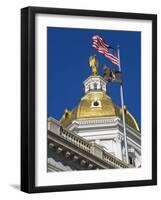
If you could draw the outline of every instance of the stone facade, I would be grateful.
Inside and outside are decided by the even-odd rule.
[[[59,123],[58,121],[52,118],[49,118],[48,123],[48,170],[49,172],[56,171],[62,171],[81,170],[85,170],[115,168],[125,168],[131,167],[133,166],[128,165],[120,160],[116,158],[116,157],[104,150],[104,148],[96,143],[91,143],[82,137],[68,130],[63,128]]]

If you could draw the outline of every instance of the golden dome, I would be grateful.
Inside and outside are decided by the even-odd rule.
[[[60,120],[61,125],[62,125],[65,127],[72,123],[73,120],[79,119],[83,119],[92,118],[90,119],[97,118],[109,117],[116,116],[122,118],[122,109],[118,106],[114,104],[113,103],[111,97],[108,96],[105,92],[101,91],[91,91],[87,93],[82,97],[80,102],[77,107],[76,107],[71,111],[69,111],[66,109],[64,114]],[[129,110],[126,110],[125,115],[126,123],[133,128],[139,131],[139,127],[135,119],[130,112],[127,111]]]

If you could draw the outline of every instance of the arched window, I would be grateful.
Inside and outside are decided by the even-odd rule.
[[[131,156],[127,157],[129,158],[129,164],[130,164],[134,166],[135,166],[135,162],[133,157]]]
[[[102,107],[101,102],[100,100],[96,99],[91,102],[91,107],[100,107],[98,108]]]
[[[133,165],[131,164],[133,164],[133,160],[132,157],[129,156],[129,164]]]
[[[97,83],[95,81],[94,86],[94,90],[97,90]]]

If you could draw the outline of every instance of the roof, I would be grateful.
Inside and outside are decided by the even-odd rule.
[[[80,103],[71,111],[69,111],[66,109],[61,119],[60,120],[61,125],[65,126],[63,127],[68,127],[72,122],[73,120],[82,119],[95,118],[99,118],[108,117],[117,116],[120,118],[122,118],[122,109],[117,105],[113,103],[111,97],[107,95],[104,91],[91,91],[87,93],[81,98],[81,99]],[[125,110],[125,115],[126,123],[131,127],[139,131],[139,127],[135,119],[130,112],[126,109]]]

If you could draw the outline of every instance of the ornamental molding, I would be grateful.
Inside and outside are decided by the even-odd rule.
[[[93,81],[91,82],[100,81],[105,84],[108,82],[106,81],[102,78],[102,77],[98,75],[99,76],[90,76],[82,83],[85,84],[88,82]]]
[[[120,134],[116,134],[118,135],[113,138],[114,142],[119,143],[122,141],[122,136],[121,138]]]
[[[82,125],[94,125],[98,124],[96,125],[100,124],[103,125],[103,124],[112,126],[114,125],[118,125],[118,118],[116,117],[114,118],[110,118],[96,119],[88,119],[84,120],[83,118],[83,120],[79,119],[78,120],[74,120],[72,124],[77,123],[75,124]]]

